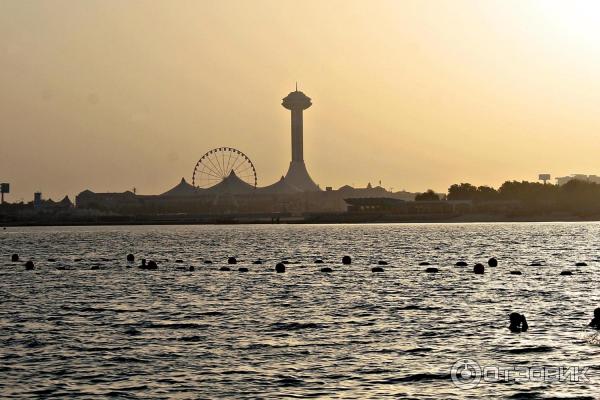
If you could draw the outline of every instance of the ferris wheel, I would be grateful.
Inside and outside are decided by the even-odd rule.
[[[249,158],[242,152],[236,149],[229,147],[219,147],[211,150],[204,154],[198,161],[194,169],[192,180],[192,186],[199,188],[208,188],[219,183],[229,176],[233,172],[238,178],[256,188],[257,182],[257,177],[255,167]]]

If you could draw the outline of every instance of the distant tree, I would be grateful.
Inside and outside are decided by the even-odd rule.
[[[538,182],[516,181],[505,181],[498,190],[499,197],[505,200],[514,200],[521,201],[525,203],[530,203],[551,202],[556,200],[557,189],[558,187],[554,185],[546,185]]]
[[[448,190],[447,200],[474,200],[477,195],[477,187],[468,183],[463,183],[459,184],[453,184]]]
[[[487,186],[479,186],[477,189],[477,193],[475,199],[473,200],[480,201],[493,201],[498,199],[498,194],[497,190],[491,187]]]
[[[415,201],[438,201],[440,200],[440,196],[431,189],[428,189],[426,192],[422,193],[418,193],[415,197]]]
[[[557,188],[557,201],[562,207],[575,212],[588,212],[600,210],[600,185],[592,182],[577,180],[572,180]]]

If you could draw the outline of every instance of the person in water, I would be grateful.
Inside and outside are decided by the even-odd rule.
[[[600,329],[600,307],[594,310],[594,317],[589,324],[589,326],[594,328],[596,329]]]
[[[528,326],[525,315],[514,312],[512,313],[511,313],[509,317],[510,323],[509,329],[513,332],[525,332],[528,330]]]

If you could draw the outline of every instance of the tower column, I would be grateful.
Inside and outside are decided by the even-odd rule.
[[[303,162],[303,109],[291,109],[291,129],[292,133],[291,137],[292,145],[292,162]]]

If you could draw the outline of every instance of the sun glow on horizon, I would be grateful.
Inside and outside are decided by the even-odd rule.
[[[547,0],[534,3],[536,9],[545,19],[551,29],[556,29],[575,40],[598,46],[600,41],[600,1],[586,0],[563,1],[559,0]]]

